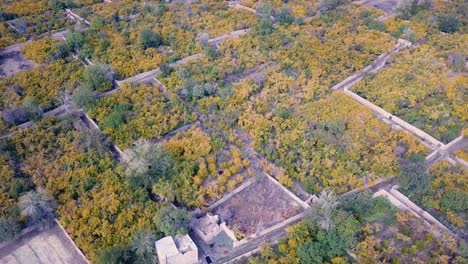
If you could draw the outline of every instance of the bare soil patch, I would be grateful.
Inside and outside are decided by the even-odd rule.
[[[41,231],[35,230],[24,235],[0,249],[0,263],[16,264],[17,263],[35,263],[42,264],[51,263],[86,264],[86,261],[77,250],[67,236],[59,226],[55,225],[54,227],[45,231]]]
[[[279,223],[303,211],[302,206],[295,201],[274,184],[265,176],[257,176],[258,180],[243,190],[231,197],[231,198],[214,209],[214,214],[218,214],[227,224],[229,228],[233,230],[241,237],[249,236]]]
[[[399,1],[397,0],[361,0],[363,1],[359,1],[360,4],[376,8],[381,10],[388,14],[393,14],[396,10]]]
[[[0,78],[4,78],[13,75],[19,71],[24,70],[31,69],[35,64],[34,62],[25,58],[21,51],[19,47],[15,46],[9,50],[5,50],[0,53]]]

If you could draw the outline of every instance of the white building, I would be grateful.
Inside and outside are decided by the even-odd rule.
[[[174,237],[168,236],[161,239],[155,242],[156,251],[158,258],[160,264],[194,264],[198,263],[198,249],[195,244],[192,240],[189,235]]]

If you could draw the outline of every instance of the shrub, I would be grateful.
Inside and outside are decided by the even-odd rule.
[[[288,25],[292,23],[294,20],[293,16],[291,15],[291,11],[289,8],[285,7],[283,7],[276,16],[276,20],[277,19],[279,23]]]
[[[144,49],[151,48],[155,48],[161,45],[162,44],[162,40],[160,34],[151,30],[152,29],[147,29],[143,29],[140,33],[140,41]]]
[[[166,206],[161,208],[161,209],[158,213],[154,218],[154,222],[156,223],[157,228],[161,231],[167,236],[184,235],[188,233],[188,229],[190,218],[191,218],[189,212],[185,209],[176,209],[170,206]]]
[[[160,70],[160,75],[159,73],[160,78],[164,78],[168,76],[172,73],[173,69],[173,68],[166,64],[162,64],[162,66],[161,64],[159,68]]]
[[[28,116],[29,120],[37,121],[38,120],[41,118],[43,112],[42,109],[36,99],[32,97],[28,97],[24,99],[23,106],[26,110],[28,112]]]
[[[92,107],[95,103],[96,101],[96,97],[93,91],[87,86],[81,86],[74,92],[73,97],[73,101],[75,105],[81,108],[84,107],[84,108],[88,108]]]
[[[445,210],[450,210],[456,212],[462,212],[468,210],[468,194],[466,193],[455,191],[449,191],[441,197],[440,203],[442,208]]]
[[[96,64],[90,66],[85,69],[82,76],[81,83],[83,86],[87,87],[92,91],[105,91],[112,87],[114,78],[114,73],[110,65],[104,64]]]
[[[454,33],[458,31],[459,27],[459,22],[458,18],[453,15],[449,14],[450,15],[442,15],[438,16],[438,26],[440,31],[447,33]]]
[[[0,219],[0,242],[2,242],[10,240],[16,237],[19,233],[21,229],[19,223],[14,219]]]
[[[257,33],[260,35],[267,35],[272,33],[273,31],[273,24],[270,18],[262,18],[260,21],[260,22],[257,29]]]
[[[456,53],[454,54],[449,55],[449,61],[451,68],[454,72],[462,72],[465,68],[465,64],[466,60],[465,56],[461,54]]]
[[[101,253],[96,262],[96,263],[101,264],[111,264],[109,263],[116,264],[122,264],[129,263],[129,262],[131,258],[129,252],[125,249],[121,247],[112,247],[106,249]]]
[[[368,17],[365,21],[366,26],[371,30],[376,30],[384,32],[386,29],[386,25],[381,21],[379,21],[375,19]]]
[[[337,8],[343,1],[341,0],[320,0],[318,4],[318,10],[322,12],[332,11],[333,10]]]

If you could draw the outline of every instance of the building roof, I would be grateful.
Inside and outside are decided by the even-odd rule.
[[[171,236],[167,236],[155,242],[156,251],[158,256],[162,258],[170,257],[171,256],[177,255],[179,254],[179,250],[178,250],[176,245],[175,242]]]
[[[196,248],[196,246],[192,239],[191,239],[189,235],[185,235],[183,236],[175,237],[174,239],[176,247],[180,253],[184,254],[189,251],[197,249]]]

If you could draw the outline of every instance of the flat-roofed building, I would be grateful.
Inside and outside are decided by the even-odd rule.
[[[156,251],[158,258],[160,264],[194,264],[198,263],[198,249],[195,244],[192,240],[188,234],[183,236],[178,236],[174,237],[170,236],[165,237],[155,242]]]

